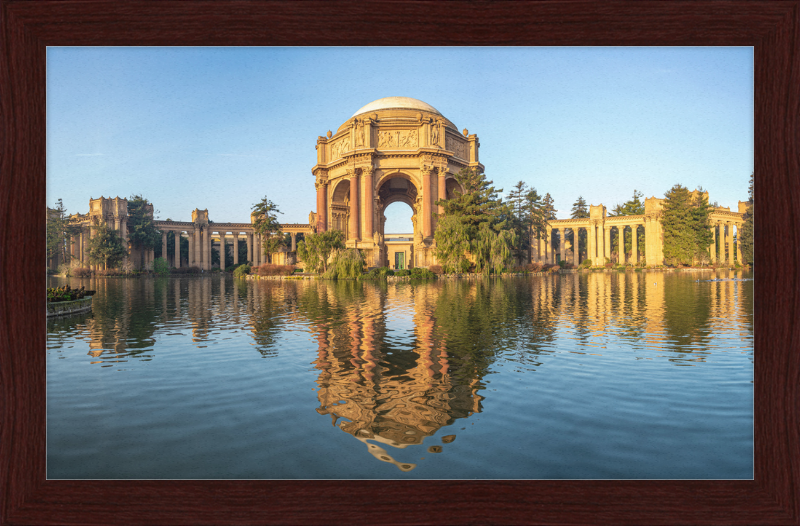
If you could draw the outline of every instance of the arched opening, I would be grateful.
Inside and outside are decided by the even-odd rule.
[[[411,268],[415,266],[415,256],[414,245],[416,240],[421,237],[421,226],[417,220],[417,189],[409,176],[398,172],[387,176],[380,181],[377,191],[378,197],[376,210],[378,230],[382,234],[383,242],[381,258],[382,264],[396,270]]]
[[[338,182],[331,197],[329,225],[329,230],[338,230],[344,232],[346,236],[348,232],[349,208],[350,184],[348,180],[343,180]]]

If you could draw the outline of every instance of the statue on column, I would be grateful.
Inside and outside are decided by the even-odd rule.
[[[314,232],[318,231],[317,230],[317,214],[312,211],[311,211],[309,215],[309,224]]]
[[[431,128],[431,143],[432,147],[434,145],[438,146],[439,144],[439,124],[438,122],[436,123],[432,123]]]
[[[364,147],[364,125],[363,121],[357,121],[356,142],[356,147]]]

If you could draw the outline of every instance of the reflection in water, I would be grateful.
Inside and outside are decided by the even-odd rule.
[[[249,282],[222,277],[114,280],[69,280],[69,284],[97,290],[92,314],[48,321],[48,348],[60,355],[73,339],[88,341],[89,364],[112,367],[131,361],[150,361],[170,351],[157,343],[164,338],[184,336],[198,349],[233,343],[243,350],[253,347],[265,359],[279,358],[288,339],[308,338],[316,356],[311,365],[316,375],[317,414],[329,416],[332,425],[363,443],[373,457],[408,473],[418,464],[394,459],[410,446],[419,446],[449,425],[482,412],[488,395],[487,375],[498,373],[503,365],[522,372],[542,370],[549,356],[566,353],[600,357],[615,351],[633,359],[664,359],[676,365],[689,366],[704,362],[711,353],[741,348],[741,341],[753,342],[752,282],[701,282],[683,273],[611,272],[557,275],[472,281],[444,280],[426,284],[307,281],[271,281]],[[457,435],[451,433],[423,446],[428,453],[446,455]],[[716,277],[744,277],[743,272],[716,272]],[[537,375],[526,380],[534,386]],[[55,286],[66,281],[52,280]]]

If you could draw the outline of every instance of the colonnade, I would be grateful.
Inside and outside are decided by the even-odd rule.
[[[581,230],[586,231],[586,239],[584,249],[587,258],[591,260],[594,267],[605,264],[606,259],[613,260],[612,230],[616,229],[617,250],[616,254],[618,262],[623,264],[627,263],[638,264],[640,257],[638,245],[635,241],[639,232],[640,222],[605,224],[586,221],[581,221],[571,226],[560,226],[561,221],[553,220],[546,228],[544,237],[534,240],[531,260],[547,264],[556,264],[560,261],[567,261],[566,252],[566,241],[568,232],[572,233],[571,256],[571,264],[577,266],[582,262],[579,258],[581,252],[579,240]],[[629,261],[625,250],[625,239],[628,235],[633,237],[631,256]],[[554,249],[554,233],[558,240],[558,250]],[[626,235],[626,229],[630,229],[630,233]],[[574,220],[562,220],[568,222]]]

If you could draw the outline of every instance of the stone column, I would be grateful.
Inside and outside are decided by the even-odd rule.
[[[187,259],[187,266],[191,267],[196,265],[194,262],[194,258],[196,245],[194,236],[192,232],[187,231],[188,248]]]
[[[594,222],[590,222],[589,226],[587,228],[587,257],[591,262],[592,266],[596,266],[596,247],[597,243],[596,238],[596,225]]]
[[[204,252],[203,261],[203,270],[211,270],[211,235],[210,226],[205,226],[203,234],[203,248]]]
[[[598,220],[596,233],[597,237],[597,254],[596,256],[597,266],[604,266],[605,262],[605,247],[604,226],[602,222]]]
[[[120,221],[120,236],[123,241],[123,246],[126,252],[123,260],[123,264],[127,264],[130,251],[128,244],[127,219]]]
[[[180,249],[181,231],[177,231],[173,233],[175,237],[174,240],[174,245],[175,245],[174,249],[175,253],[174,260],[174,267],[179,269],[181,264],[180,260],[181,258]]]
[[[203,268],[201,264],[201,244],[200,240],[201,230],[199,226],[195,225],[194,230],[194,252],[192,256],[192,266],[197,266]]]
[[[291,239],[291,252],[296,252],[296,237],[297,233],[293,233],[290,233]]]
[[[736,226],[736,232],[737,236],[736,244],[736,255],[738,263],[742,265],[741,239],[740,238],[741,233],[740,229],[742,225],[737,223]]]
[[[633,224],[635,225],[631,225],[632,235],[632,261],[635,266],[638,262],[638,225]]]
[[[239,235],[238,231],[233,234],[233,263],[234,265],[238,265],[238,254],[239,250],[238,249]]]
[[[727,230],[727,234],[728,256],[727,260],[729,265],[733,265],[734,252],[732,224],[729,220],[726,224]]]
[[[579,258],[579,233],[580,227],[572,227],[573,237],[573,247],[572,245],[573,253],[573,265],[577,267],[580,263]]]
[[[260,242],[261,241],[259,233],[253,233],[253,264],[258,267],[260,264],[261,251]]]
[[[604,226],[604,258],[611,259],[611,249],[610,230],[611,226]],[[605,264],[605,260],[603,263]]]
[[[554,263],[553,262],[552,234],[552,227],[547,225],[546,230],[545,246],[546,262],[548,264]]]
[[[437,196],[438,200],[446,200],[446,176],[448,172],[446,168],[440,168],[439,172],[438,183],[438,191]],[[444,206],[439,205],[437,209],[439,215],[442,215],[444,212]]]
[[[252,265],[253,261],[253,234],[247,231],[245,234],[247,249],[247,259]]]
[[[350,214],[349,235],[349,239],[357,241],[359,240],[359,213],[358,178],[356,172],[353,170],[348,170],[350,189]]]
[[[560,261],[565,261],[565,256],[566,228],[559,228],[560,240],[559,246],[560,250]]]
[[[617,226],[618,232],[618,264],[624,265],[626,263],[625,258],[625,225]]]
[[[325,232],[327,228],[327,208],[326,197],[327,185],[321,182],[315,184],[317,192],[317,223],[316,227],[318,233]]]
[[[422,223],[423,237],[428,238],[432,236],[431,219],[432,198],[431,179],[431,170],[423,167],[422,172]]]
[[[228,241],[227,237],[224,232],[219,232],[219,266],[220,270],[225,270],[225,261],[227,253],[225,252],[228,248],[226,245]]]
[[[162,230],[162,258],[166,261],[168,262],[167,245],[167,232],[166,230]]]
[[[363,167],[362,169],[364,192],[364,235],[367,240],[371,240],[374,232],[373,218],[374,214],[373,209],[374,202],[373,187],[373,166]],[[292,251],[295,251],[295,238],[292,236]]]
[[[716,224],[712,224],[711,228],[712,238],[712,242],[709,248],[710,260],[712,264],[716,263],[717,250],[716,249]]]

